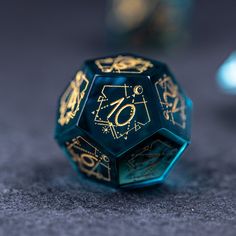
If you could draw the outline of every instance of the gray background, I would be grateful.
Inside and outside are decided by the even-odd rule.
[[[196,1],[192,25],[192,40],[188,47],[167,52],[155,50],[143,51],[139,49],[128,50],[167,62],[194,102],[194,110],[192,144],[178,163],[164,184],[143,190],[129,191],[117,191],[98,186],[88,182],[81,182],[72,170],[63,154],[53,140],[54,119],[57,97],[84,59],[126,50],[122,48],[112,48],[107,45],[104,24],[105,1],[23,1],[0,0],[0,7],[0,216],[0,235],[126,235],[236,235],[236,186],[236,97],[222,94],[215,83],[215,73],[217,68],[236,46],[236,0]]]

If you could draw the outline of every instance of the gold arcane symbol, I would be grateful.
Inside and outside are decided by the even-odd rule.
[[[184,129],[186,128],[186,109],[185,100],[184,98],[179,91],[179,87],[173,81],[170,76],[164,76],[164,78],[159,79],[155,84],[157,91],[159,99],[161,105],[163,110],[163,114],[165,119],[170,121],[173,125],[176,125]]]
[[[147,102],[143,94],[143,88],[141,85],[131,86],[125,85],[104,85],[100,95],[97,101],[99,104],[98,108],[94,111],[91,112],[94,116],[94,121],[95,125],[102,126],[102,132],[105,134],[110,134],[114,139],[118,139],[122,137],[126,140],[131,132],[136,132],[139,130],[151,121],[147,105]]]
[[[79,71],[76,75],[75,79],[72,81],[66,90],[61,98],[60,103],[60,116],[58,120],[58,123],[62,126],[69,123],[71,119],[73,119],[80,108],[80,104],[85,95],[85,93],[88,87],[89,82],[85,75],[82,71]]]
[[[95,63],[99,69],[103,72],[108,73],[114,72],[115,73],[141,73],[145,71],[149,68],[153,67],[153,64],[149,61],[145,60],[141,58],[137,58],[130,56],[121,56],[121,55],[114,58],[107,58],[96,60]]]
[[[73,161],[77,164],[81,172],[85,173],[89,176],[93,176],[98,179],[100,179],[106,181],[111,181],[111,175],[110,160],[107,156],[102,153],[95,147],[84,138],[80,136],[70,141],[72,142],[67,142],[66,145],[68,151],[72,157]]]

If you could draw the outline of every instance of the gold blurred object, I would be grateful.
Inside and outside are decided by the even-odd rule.
[[[181,40],[187,38],[187,27],[189,20],[193,0],[111,0],[110,7],[108,12],[107,23],[108,29],[110,33],[110,39],[115,42],[122,43],[127,43],[147,45],[151,44],[160,45],[168,44],[179,39]]]
[[[152,6],[151,4],[147,4],[145,3],[149,0],[121,0],[117,1],[113,1],[114,5],[113,7],[115,16],[124,28],[130,29],[135,27],[137,26],[146,18],[150,11]]]

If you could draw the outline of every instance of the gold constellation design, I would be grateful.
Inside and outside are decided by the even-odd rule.
[[[104,85],[102,89],[101,94],[98,98],[97,101],[99,104],[97,109],[91,112],[94,116],[94,121],[95,125],[102,126],[102,132],[105,134],[111,134],[114,139],[118,139],[122,137],[126,140],[131,132],[136,132],[149,123],[151,120],[148,109],[146,100],[143,94],[143,88],[141,85],[131,86],[125,85]],[[112,93],[109,92],[110,89],[115,89],[116,94],[120,93],[120,97],[118,99],[114,99]],[[141,116],[137,119],[137,112],[142,112],[142,119]],[[121,121],[122,116],[124,120]]]
[[[84,138],[80,136],[76,137],[71,142],[67,142],[66,145],[68,151],[72,157],[73,161],[77,164],[81,172],[82,172],[90,176],[106,181],[111,181],[111,176],[110,159],[99,150],[93,145]]]

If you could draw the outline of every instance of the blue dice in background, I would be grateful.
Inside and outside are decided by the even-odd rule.
[[[186,148],[190,142],[192,102],[186,95],[168,68],[166,64],[131,54],[120,54],[86,61],[62,94],[59,100],[57,113],[55,138],[77,171],[90,178],[115,187],[140,187],[162,182],[170,169]]]
[[[217,72],[216,77],[218,84],[222,91],[229,94],[236,94],[236,51],[232,53],[231,54],[224,62],[219,68]]]

